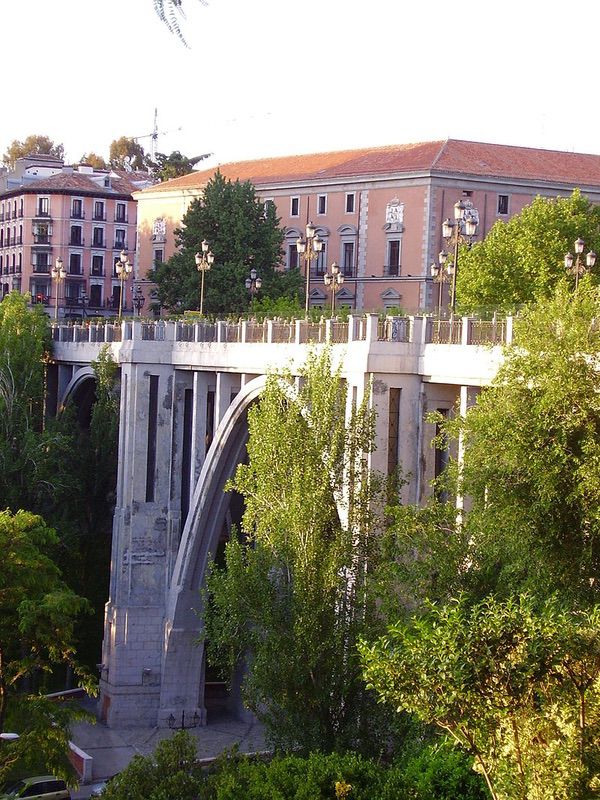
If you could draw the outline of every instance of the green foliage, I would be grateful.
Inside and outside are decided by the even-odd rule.
[[[200,768],[196,761],[196,742],[186,731],[179,731],[170,738],[160,742],[153,755],[147,757],[136,755],[126,768],[111,780],[102,795],[104,800],[175,800],[197,800],[199,786],[202,781]]]
[[[565,612],[549,601],[540,607],[527,596],[502,602],[490,599],[470,607],[464,600],[439,607],[431,606],[427,614],[412,618],[409,624],[397,623],[373,646],[362,645],[366,679],[383,701],[417,715],[422,721],[439,726],[475,757],[475,768],[484,775],[494,800],[540,800],[551,797],[560,800],[590,797],[600,764],[600,612]]]
[[[49,155],[61,159],[64,157],[64,148],[62,144],[55,144],[49,137],[41,135],[29,135],[24,141],[15,140],[11,143],[3,157],[4,164],[10,169],[14,169],[17,159],[31,155]]]
[[[576,191],[568,198],[538,198],[507,222],[497,221],[482,242],[476,244],[469,250],[461,248],[457,281],[457,296],[460,312],[488,310],[511,312],[530,302],[548,297],[558,282],[565,278],[564,255],[573,251],[574,241],[582,236],[588,248],[600,253],[600,208]],[[568,280],[572,285],[573,279],[571,275]]]
[[[240,312],[248,308],[251,299],[244,282],[254,266],[262,280],[261,297],[297,297],[301,281],[298,271],[281,273],[276,268],[280,261],[283,233],[279,226],[272,204],[264,205],[256,196],[255,189],[250,182],[228,181],[218,171],[205,187],[203,197],[194,201],[184,217],[182,228],[175,232],[179,251],[166,262],[155,265],[153,277],[157,284],[160,302],[169,309],[180,311],[199,308],[200,296],[200,276],[195,263],[195,255],[200,249],[203,239],[208,242],[215,261],[210,271],[206,272],[203,311],[209,314]]]
[[[174,151],[169,155],[161,153],[156,153],[156,161],[150,165],[154,175],[160,181],[165,181],[191,173],[195,165],[209,156],[211,154],[205,154],[191,158],[186,157],[178,151]]]
[[[91,152],[81,156],[79,163],[83,164],[87,164],[91,166],[96,170],[106,170],[108,166],[104,158],[95,153]]]
[[[109,165],[114,168],[130,170],[133,169],[137,170],[144,169],[146,165],[144,151],[142,147],[136,140],[125,136],[123,136],[118,139],[112,141],[110,145],[109,154]]]
[[[41,749],[53,764],[64,760],[64,743],[67,725],[72,716],[62,716],[35,694],[34,683],[43,689],[45,680],[56,664],[70,665],[90,689],[91,683],[75,661],[74,642],[74,627],[77,616],[88,611],[87,602],[69,589],[50,555],[57,543],[57,535],[41,518],[24,511],[13,514],[0,511],[0,551],[3,555],[3,567],[0,577],[0,732],[8,721],[25,719],[28,725],[23,729],[27,736],[19,746],[0,744],[0,777],[12,767],[15,756],[19,756],[29,740],[45,739]],[[53,731],[48,728],[62,720],[62,730]]]
[[[57,502],[66,497],[73,486],[73,480],[66,468],[64,457],[73,447],[73,441],[68,432],[53,423],[44,428],[43,413],[45,365],[50,345],[47,320],[40,306],[28,309],[26,296],[13,291],[0,302],[0,508],[10,507],[13,511],[24,508],[44,514],[50,502]]]
[[[271,375],[259,404],[249,411],[248,464],[239,465],[232,487],[243,495],[245,502],[241,539],[231,540],[226,549],[226,569],[215,568],[208,582],[210,605],[206,620],[209,658],[231,671],[250,653],[242,691],[247,704],[264,723],[271,740],[279,746],[329,749],[350,747],[379,749],[382,718],[362,684],[355,643],[361,631],[376,630],[380,619],[370,587],[380,564],[380,537],[376,535],[370,509],[374,491],[365,460],[373,442],[373,416],[365,400],[346,417],[347,387],[331,364],[329,351],[311,356],[303,370],[299,392],[294,394],[290,376]]]

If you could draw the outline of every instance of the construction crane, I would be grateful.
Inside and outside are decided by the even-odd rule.
[[[173,131],[162,131],[159,135],[157,119],[157,107],[154,110],[154,121],[153,130],[150,134],[146,134],[139,136],[130,138],[137,142],[141,139],[151,138],[150,158],[154,164],[156,160],[158,136],[165,135]],[[182,126],[181,126],[174,130],[178,131],[182,131]]]

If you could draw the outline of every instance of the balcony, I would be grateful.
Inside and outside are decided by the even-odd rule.
[[[401,274],[401,264],[387,264],[389,265],[384,265],[383,270],[383,277],[399,277]]]
[[[85,219],[85,212],[82,210],[71,209],[71,218],[80,220]]]
[[[33,239],[33,243],[36,245],[51,245],[51,238],[50,234],[34,234]]]
[[[74,237],[72,235],[69,241],[70,246],[79,247],[84,247],[85,245],[85,238],[83,237]]]
[[[126,241],[122,240],[116,240],[114,244],[114,249],[119,251],[123,250],[127,251],[128,249]]]
[[[45,210],[38,208],[34,217],[34,219],[42,219],[46,220],[51,219],[49,210]]]
[[[50,265],[48,264],[43,265],[38,264],[34,264],[33,267],[33,273],[38,274],[49,274],[50,269]]]
[[[105,212],[101,213],[97,212],[94,212],[92,219],[95,221],[106,222],[107,218]]]

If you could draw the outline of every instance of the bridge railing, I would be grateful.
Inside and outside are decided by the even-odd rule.
[[[439,318],[424,316],[391,316],[381,319],[376,315],[370,314],[365,316],[350,316],[346,321],[325,319],[315,322],[307,320],[266,320],[261,322],[250,320],[209,322],[205,321],[156,321],[126,320],[121,323],[97,323],[90,321],[75,324],[56,323],[52,324],[52,337],[55,342],[92,343],[107,343],[131,340],[200,343],[214,343],[315,344],[323,343],[340,344],[359,341],[380,341],[401,343],[483,345],[496,345],[509,344],[512,340],[512,318],[500,318],[487,321],[467,317]]]

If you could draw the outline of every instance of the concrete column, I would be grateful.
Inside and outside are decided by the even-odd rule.
[[[475,403],[479,389],[475,387],[463,385],[460,388],[460,402],[459,409],[461,418],[466,416],[467,412]],[[464,445],[464,439],[461,434],[458,441],[457,458],[459,473],[462,471],[462,465],[464,461],[465,446]],[[456,498],[456,505],[459,523],[462,517],[462,513],[465,508],[466,503],[463,495],[459,493]]]
[[[191,488],[193,493],[204,462],[206,450],[206,418],[207,398],[210,382],[214,380],[214,374],[196,371],[193,374],[193,404],[192,425],[192,440],[191,459],[192,469]]]
[[[122,375],[120,459],[113,536],[111,596],[107,605],[101,688],[101,707],[108,725],[155,725],[158,711],[163,647],[166,594],[168,588],[169,552],[173,548],[171,519],[169,515],[174,413],[177,399],[174,390],[174,368],[162,365],[122,364]]]
[[[240,380],[238,375],[231,373],[217,372],[216,378],[215,415],[215,429],[218,427],[231,403],[231,393],[239,391],[240,384]]]

